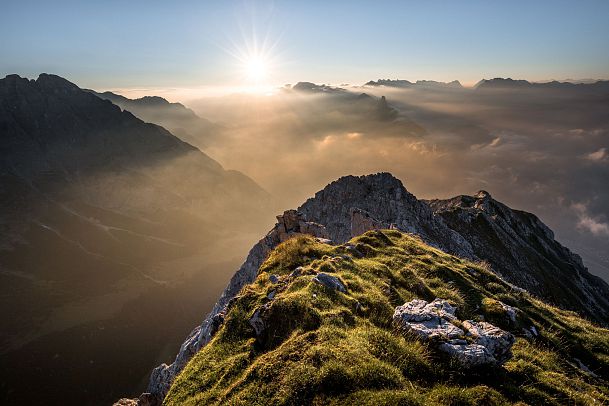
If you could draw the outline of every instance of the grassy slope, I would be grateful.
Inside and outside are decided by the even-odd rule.
[[[335,258],[348,253],[343,246],[331,247],[304,236],[289,240],[278,247],[263,265],[256,281],[244,289],[232,305],[225,323],[211,343],[195,356],[175,382],[165,401],[169,405],[198,404],[206,405],[243,404],[251,405],[308,404],[430,404],[471,405],[490,404],[609,404],[609,390],[606,381],[588,376],[574,364],[577,357],[600,376],[609,377],[609,331],[581,319],[574,313],[557,309],[512,288],[486,269],[484,265],[464,261],[423,244],[418,238],[395,231],[373,231],[351,240],[365,254],[364,258]],[[401,335],[392,329],[391,319],[395,307],[415,298],[431,300],[437,297],[447,299],[458,307],[457,314],[460,320],[484,318],[518,335],[512,357],[503,367],[467,372],[432,348],[412,337]],[[257,307],[269,302],[265,295],[274,290],[278,291],[268,310],[269,326],[257,340],[248,321]],[[313,282],[311,275],[320,270],[340,277],[347,287],[347,294],[332,291]],[[510,322],[496,300],[520,308],[516,323]],[[525,339],[521,328],[535,325],[540,334],[536,339]],[[305,270],[299,277],[288,277],[297,266],[304,266]],[[270,274],[280,275],[280,283],[274,286],[269,279]]]

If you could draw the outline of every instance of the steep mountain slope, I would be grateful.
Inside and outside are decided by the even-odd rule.
[[[241,268],[237,271],[217,304],[201,325],[194,330],[183,345],[174,363],[169,366],[164,364],[154,370],[145,398],[153,402],[164,397],[174,380],[194,354],[205,350],[217,331],[224,325],[236,297],[249,289],[256,280],[262,265],[271,252],[281,243],[295,235],[308,234],[324,241],[329,238],[333,243],[344,244],[350,239],[370,230],[392,229],[417,235],[426,253],[432,246],[452,255],[454,261],[487,261],[482,265],[469,262],[467,266],[489,268],[484,274],[495,273],[516,281],[526,281],[540,277],[546,271],[536,262],[541,258],[549,263],[556,279],[563,278],[562,285],[569,291],[562,291],[554,284],[555,289],[535,289],[534,285],[523,286],[532,292],[528,292],[494,276],[486,289],[497,289],[496,293],[515,292],[542,307],[547,307],[532,297],[544,295],[551,301],[571,308],[586,316],[607,324],[609,307],[604,305],[609,287],[601,280],[590,275],[577,256],[553,240],[551,232],[534,215],[514,211],[501,205],[506,216],[511,216],[512,233],[539,237],[537,245],[526,245],[522,239],[513,238],[510,245],[498,247],[492,243],[505,236],[498,234],[502,222],[494,215],[486,220],[497,223],[495,227],[490,226],[485,233],[466,232],[469,219],[461,217],[463,224],[446,221],[438,203],[431,203],[438,211],[434,212],[426,202],[418,200],[406,190],[400,181],[387,173],[359,177],[346,176],[332,183],[306,202],[296,211],[288,211],[278,218],[278,222],[265,238],[253,247]],[[441,298],[461,303],[467,302],[473,314],[481,304],[482,297],[478,294],[473,298],[452,298],[452,293],[446,291]],[[472,282],[442,280],[448,284],[457,284],[457,296],[481,288]],[[409,282],[411,294],[428,298],[430,295],[424,284],[420,286]],[[574,291],[582,297],[589,294],[597,305],[591,308],[586,301],[568,301]],[[351,244],[341,248],[357,258],[366,252],[361,250]],[[395,293],[389,284],[384,291],[389,301]],[[305,254],[294,261],[306,263],[311,260],[311,255]],[[429,280],[432,289],[441,285],[441,278]],[[514,305],[520,299],[508,296],[507,301]],[[556,268],[558,254],[563,264]],[[530,256],[520,254],[535,249]],[[565,315],[569,313],[553,309],[558,314]],[[514,257],[522,257],[520,262],[514,262]],[[297,328],[300,322],[295,322],[291,329]],[[285,268],[280,274],[293,270]],[[442,265],[432,263],[434,269]],[[440,297],[441,289],[435,295]]]
[[[129,111],[142,120],[162,126],[181,139],[201,149],[203,149],[210,144],[222,129],[219,125],[199,116],[193,111],[180,103],[171,103],[162,97],[154,96],[147,96],[136,99],[131,99],[108,91],[100,93],[92,90],[86,90],[101,98],[108,100],[125,110]]]
[[[89,386],[82,382],[83,391],[70,387],[84,375],[75,374],[66,379],[46,369],[41,375],[40,391],[29,391],[24,387],[36,369],[36,362],[24,363],[28,354],[20,351],[30,344],[42,352],[52,343],[48,336],[80,327],[53,345],[54,368],[69,368],[67,357],[78,337],[96,335],[99,329],[90,323],[115,317],[127,303],[150,291],[170,302],[178,299],[182,291],[174,285],[196,273],[209,272],[209,283],[216,284],[212,263],[224,263],[242,252],[225,249],[248,233],[259,233],[255,220],[238,226],[243,233],[227,233],[225,227],[236,227],[241,221],[232,214],[236,212],[263,221],[269,200],[267,193],[242,173],[224,170],[218,163],[157,125],[146,123],[108,101],[100,99],[58,76],[43,74],[35,81],[10,75],[0,81],[0,314],[3,326],[0,336],[0,355],[3,365],[0,402],[39,403],[42,396],[48,404],[61,402],[52,396],[59,394],[62,404],[81,404],[109,380],[118,379],[109,373]],[[82,365],[94,360],[118,367],[129,364],[129,360],[103,341],[97,348],[79,348],[83,353]],[[159,346],[142,350],[132,361],[140,368],[131,372],[140,379],[154,363],[159,351]],[[142,323],[122,319],[123,339],[137,341]],[[217,253],[213,256],[207,255],[207,249]]]
[[[394,230],[369,232],[342,245],[330,246],[305,236],[290,239],[277,247],[263,264],[254,282],[246,286],[230,303],[222,325],[213,340],[196,355],[173,384],[164,405],[276,404],[438,405],[577,404],[589,405],[609,402],[609,330],[597,327],[572,313],[549,306],[521,290],[512,287],[485,268],[430,247],[414,236]],[[492,336],[476,336],[475,325],[508,337],[503,361],[472,365],[481,355],[463,359],[443,350],[443,338],[424,338],[413,328],[431,328],[435,315],[422,313],[407,331],[396,326],[404,304],[425,303],[417,298],[444,304],[441,312],[452,312],[450,327],[461,333],[458,348],[481,348],[481,337],[485,337],[487,346],[494,342]]]
[[[495,271],[499,273],[507,280],[553,303],[569,309],[576,309],[591,319],[606,324],[609,319],[609,288],[602,279],[589,273],[584,266],[580,257],[554,240],[554,233],[534,215],[526,212],[511,209],[505,205],[493,199],[488,192],[481,191],[474,196],[460,196],[444,200],[432,200],[428,202],[433,211],[442,217],[448,226],[463,236],[471,245],[476,256],[487,261]]]

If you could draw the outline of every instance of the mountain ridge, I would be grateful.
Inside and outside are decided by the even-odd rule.
[[[201,149],[208,147],[221,132],[224,129],[219,125],[197,115],[194,111],[180,103],[172,103],[159,96],[145,96],[136,99],[132,99],[109,91],[101,92],[97,92],[86,88],[85,90],[103,99],[108,100],[117,105],[124,110],[129,111],[144,121],[154,123],[163,126],[183,140]]]
[[[120,391],[135,387],[137,381],[149,371],[160,347],[157,338],[169,347],[178,346],[182,333],[157,330],[150,317],[158,317],[158,322],[192,324],[192,312],[182,311],[177,316],[156,307],[178,308],[189,301],[206,307],[211,300],[189,291],[186,281],[206,275],[208,283],[222,285],[215,273],[233,261],[249,233],[258,233],[256,221],[262,222],[272,201],[270,195],[243,173],[224,169],[219,163],[160,126],[149,123],[55,75],[42,74],[34,81],[12,74],[0,80],[0,310],[4,326],[0,335],[0,361],[5,367],[0,373],[0,403],[15,404],[65,403],[82,404],[90,401],[92,396],[115,398],[107,389],[108,384]],[[90,367],[89,361],[102,365],[94,382],[74,370]],[[135,344],[144,346],[127,358],[115,354],[113,344],[133,348]],[[234,211],[253,218],[246,224],[241,224]],[[33,379],[39,382],[38,392],[25,388]],[[124,331],[104,341],[110,328]],[[108,365],[123,369],[123,376],[112,372]],[[64,368],[69,379],[53,373]],[[226,232],[238,226],[239,233]],[[231,248],[237,241],[240,248]]]
[[[458,207],[454,200],[463,201],[462,197],[428,203],[417,199],[405,189],[401,182],[388,173],[381,173],[373,175],[342,177],[317,193],[296,210],[286,212],[278,218],[278,223],[260,242],[253,247],[245,262],[235,274],[219,301],[203,323],[192,332],[172,365],[162,365],[154,370],[145,398],[153,402],[164,398],[175,379],[193,356],[213,340],[214,335],[222,326],[232,302],[242,290],[255,281],[260,268],[270,253],[279,245],[293,236],[304,234],[314,235],[320,241],[329,241],[333,244],[344,244],[349,240],[369,230],[391,229],[414,234],[424,242],[451,254],[474,261],[487,260],[489,267],[509,280],[519,280],[506,271],[514,271],[480,249],[480,241],[471,233],[466,233],[454,225],[450,218],[446,218],[447,207]],[[580,286],[572,284],[571,289],[579,289],[595,296],[598,303],[594,309],[584,308],[582,303],[577,310],[590,317],[596,317],[606,325],[608,320],[606,301],[602,295],[609,290],[609,286],[599,278],[590,278]],[[529,216],[531,234],[542,236],[565,250],[565,259],[580,274],[586,274],[580,259],[554,240],[551,231],[533,215]],[[477,195],[481,201],[475,209],[499,205],[484,191]],[[517,271],[526,276],[537,277],[525,264]],[[535,291],[535,286],[527,286],[534,294],[541,295],[544,291]],[[560,303],[560,297],[549,295],[550,299]],[[511,289],[522,290],[502,279]],[[488,234],[487,242],[495,238],[495,234]],[[514,213],[506,206],[500,205],[501,209]],[[585,284],[597,284],[594,288]]]

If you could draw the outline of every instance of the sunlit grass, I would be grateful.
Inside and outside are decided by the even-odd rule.
[[[512,289],[484,266],[459,259],[425,245],[418,238],[395,231],[368,232],[350,242],[364,254],[363,258],[353,258],[343,246],[331,247],[307,237],[293,238],[275,249],[261,268],[257,280],[243,290],[230,309],[224,325],[213,340],[195,356],[175,382],[165,402],[170,405],[195,404],[213,405],[234,404],[252,405],[313,404],[427,405],[532,404],[602,404],[609,401],[609,393],[606,382],[588,375],[575,364],[575,357],[601,377],[609,374],[609,331],[593,325],[575,314],[552,307],[524,293]],[[431,299],[440,296],[457,305],[459,319],[484,318],[501,324],[518,336],[511,359],[504,366],[467,373],[424,343],[396,333],[390,322],[396,305],[415,298]],[[278,291],[269,309],[269,325],[261,337],[256,338],[248,322],[256,308],[267,302],[266,295],[272,291]],[[329,290],[311,281],[313,273],[321,271],[337,276],[347,287],[347,294]],[[508,320],[499,301],[521,308],[515,323]],[[279,275],[286,288],[279,289],[269,279],[270,274]],[[535,326],[540,336],[526,339],[523,329]],[[301,277],[287,277],[298,266],[303,266]]]

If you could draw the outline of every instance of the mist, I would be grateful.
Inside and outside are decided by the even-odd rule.
[[[366,86],[338,88],[327,86],[299,88],[284,87],[272,94],[233,94],[192,99],[187,103],[197,114],[223,127],[203,150],[226,167],[244,172],[269,191],[283,208],[295,207],[332,180],[344,175],[389,171],[401,179],[407,188],[419,198],[445,198],[461,194],[473,194],[482,188],[509,206],[535,213],[555,231],[556,239],[581,255],[592,272],[609,281],[609,189],[609,156],[606,140],[609,133],[609,105],[606,93],[578,87],[563,89],[533,87],[525,89],[495,88],[453,88],[429,85],[400,88]],[[387,109],[380,107],[382,95],[386,97]]]

